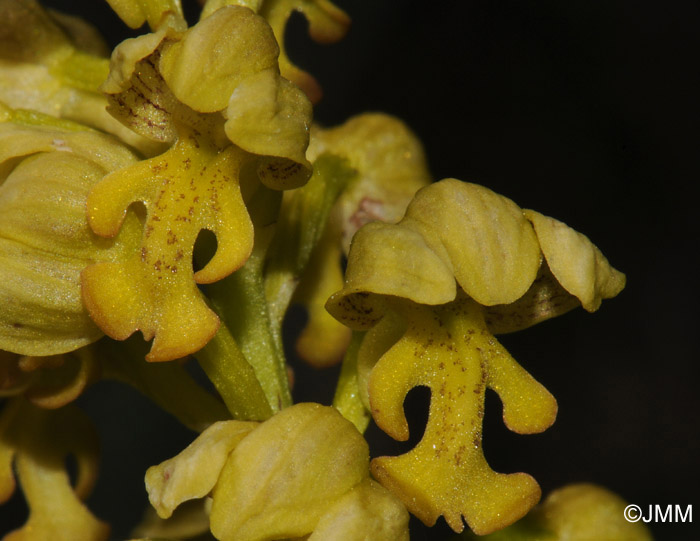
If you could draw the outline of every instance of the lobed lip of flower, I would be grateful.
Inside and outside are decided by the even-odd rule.
[[[337,319],[353,329],[365,330],[376,324],[386,311],[386,298],[392,296],[408,299],[419,304],[436,305],[448,303],[456,298],[457,286],[486,309],[487,320],[493,323],[495,332],[510,332],[558,315],[579,304],[589,311],[596,311],[603,299],[614,297],[625,287],[625,276],[611,266],[597,247],[586,237],[558,221],[531,210],[523,210],[510,200],[484,187],[454,179],[445,179],[420,190],[409,206],[403,219],[397,224],[370,223],[357,232],[350,250],[344,288],[330,297],[326,305],[329,312]],[[503,323],[519,299],[523,299],[519,316]],[[532,310],[539,303],[539,311]]]
[[[132,202],[144,202],[147,213],[141,247],[123,261],[90,266],[82,272],[83,298],[92,318],[106,334],[121,341],[139,329],[147,340],[155,338],[147,360],[158,361],[172,360],[202,349],[217,332],[220,322],[194,284],[218,281],[241,267],[251,254],[254,230],[241,193],[241,179],[253,186],[259,182],[279,191],[304,185],[312,171],[304,153],[308,143],[311,105],[301,90],[280,76],[277,61],[279,49],[266,19],[241,6],[223,6],[185,31],[164,21],[155,32],[125,41],[113,52],[110,75],[101,88],[108,94],[109,112],[140,135],[172,145],[167,152],[106,176],[88,196],[88,221],[94,233],[108,238],[118,233],[124,212]],[[191,264],[194,244],[201,229],[210,229],[217,237],[217,252],[205,268],[194,274]]]

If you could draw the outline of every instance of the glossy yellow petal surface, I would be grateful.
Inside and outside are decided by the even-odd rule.
[[[221,421],[213,424],[205,430],[184,450],[176,456],[148,469],[145,480],[150,502],[156,510],[161,518],[169,518],[177,506],[186,501],[204,497],[212,491],[231,452],[253,429],[257,427],[257,423],[237,421]]]
[[[114,239],[99,239],[89,228],[84,214],[88,191],[108,172],[135,162],[135,158],[127,149],[111,138],[68,123],[40,115],[29,117],[5,111],[13,119],[47,122],[46,126],[4,121],[0,126],[0,348],[26,355],[51,355],[74,350],[99,338],[102,334],[89,317],[82,303],[79,276],[84,267],[96,261],[113,261],[137,246],[139,225],[137,217],[131,213],[126,217],[123,231]]]
[[[616,296],[625,286],[625,275],[613,268],[597,247],[584,235],[574,230],[556,219],[544,216],[532,210],[526,210],[525,215],[533,224],[541,247],[550,269],[562,287],[578,299],[587,311],[592,312],[598,309],[602,300]]]
[[[100,541],[108,539],[109,527],[94,517],[82,502],[90,492],[97,475],[97,438],[89,419],[76,408],[69,406],[53,411],[36,408],[17,398],[5,407],[0,418],[0,489],[0,496],[8,497],[14,489],[14,480],[7,476],[6,464],[14,462],[16,473],[29,507],[29,519],[23,527],[4,536],[5,541],[32,541],[38,539],[50,539],[58,541]],[[66,470],[65,460],[68,455],[73,455],[77,468],[77,480],[73,486]]]
[[[320,520],[310,537],[308,541],[409,541],[408,523],[409,515],[400,500],[376,482],[368,479],[351,490],[338,500]]]
[[[541,254],[535,233],[519,207],[510,200],[481,186],[452,179],[445,179],[418,192],[406,211],[406,217],[401,224],[419,230],[433,250],[451,263],[456,280],[464,291],[482,305],[508,304],[518,299],[527,291],[535,278],[541,262]]]
[[[372,474],[386,487],[400,497],[409,510],[431,526],[441,514],[456,532],[462,531],[464,518],[475,533],[485,534],[508,525],[524,515],[540,498],[540,488],[531,476],[523,473],[506,475],[493,472],[484,459],[481,441],[485,391],[487,387],[496,391],[502,400],[504,422],[510,429],[519,433],[534,433],[546,430],[554,421],[557,409],[555,399],[511,358],[486,329],[480,307],[465,297],[439,308],[407,304],[400,309],[407,319],[407,330],[400,340],[379,359],[370,376],[369,391],[372,414],[379,427],[397,440],[407,440],[409,433],[403,409],[404,398],[411,388],[421,384],[431,388],[431,400],[428,422],[422,440],[409,453],[396,457],[380,457],[372,461]]]
[[[283,410],[251,432],[233,451],[214,490],[211,517],[211,530],[215,537],[223,541],[247,541],[299,537],[312,532],[321,518],[343,494],[368,478],[369,451],[365,441],[353,425],[332,408],[314,404],[302,403]]]
[[[93,265],[82,272],[83,297],[91,316],[105,333],[117,339],[123,339],[140,329],[146,339],[155,338],[148,360],[158,361],[178,358],[198,350],[213,337],[219,326],[218,317],[208,308],[195,283],[209,283],[225,277],[243,264],[252,250],[253,232],[251,222],[241,196],[238,178],[243,154],[232,145],[221,151],[184,129],[175,146],[165,154],[111,174],[93,189],[88,199],[88,220],[94,232],[105,237],[116,236],[129,204],[140,201],[145,202],[147,214],[140,248],[121,261]],[[208,229],[217,235],[217,253],[203,269],[194,274],[192,263],[193,246],[201,229]]]

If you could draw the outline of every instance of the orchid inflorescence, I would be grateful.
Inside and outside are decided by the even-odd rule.
[[[133,534],[140,539],[209,536],[223,540],[408,540],[409,512],[430,526],[441,516],[454,531],[484,535],[500,530],[505,539],[586,539],[589,531],[613,531],[616,539],[649,539],[645,527],[610,518],[623,501],[600,487],[582,484],[560,490],[539,507],[540,487],[528,473],[494,473],[483,455],[482,430],[486,388],[501,397],[505,426],[520,434],[539,433],[554,423],[557,400],[511,357],[495,336],[520,330],[580,306],[591,312],[623,289],[626,281],[584,234],[479,185],[450,179],[432,182],[420,142],[402,121],[381,113],[361,114],[332,129],[312,123],[313,105],[322,95],[316,80],[291,62],[283,48],[286,22],[295,10],[307,17],[311,38],[323,43],[342,39],[349,17],[327,0],[206,0],[196,24],[187,23],[179,0],[107,0],[131,29],[147,25],[150,31],[120,43],[110,54],[98,32],[84,20],[42,8],[36,0],[0,0],[0,391],[7,400],[0,414],[0,502],[9,499],[19,483],[30,508],[27,523],[4,539],[103,540],[109,537],[109,526],[94,516],[84,502],[96,479],[99,454],[95,427],[73,401],[99,379],[115,379],[136,388],[199,435],[182,452],[145,472],[145,485],[153,508]],[[283,320],[291,304],[304,305],[309,318],[296,343],[297,355],[318,368],[343,362],[333,404],[292,403],[290,376],[282,341]],[[363,434],[371,421],[397,441],[410,437],[402,403],[408,392],[419,385],[431,388],[428,422],[421,441],[404,455],[372,457]],[[213,393],[195,381],[184,363],[197,362],[211,382]],[[64,459],[74,457],[78,474],[72,480]],[[139,330],[151,347],[129,338]]]

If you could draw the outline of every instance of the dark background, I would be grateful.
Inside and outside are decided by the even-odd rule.
[[[527,471],[539,481],[545,494],[565,483],[587,481],[603,484],[644,509],[651,504],[694,505],[694,524],[651,526],[658,541],[700,539],[700,496],[697,371],[697,276],[696,147],[700,5],[695,1],[656,2],[625,0],[471,0],[439,2],[346,0],[336,2],[353,17],[353,26],[343,43],[321,47],[306,38],[303,18],[294,16],[289,33],[289,56],[318,77],[326,93],[316,110],[317,121],[333,126],[362,111],[386,111],[406,120],[424,142],[434,178],[454,177],[483,184],[520,204],[557,218],[589,236],[615,267],[627,274],[627,288],[593,315],[580,309],[520,333],[500,337],[513,356],[558,398],[560,414],[555,425],[542,435],[520,436],[509,433],[500,420],[500,402],[488,396],[484,441],[486,457],[497,472]],[[99,424],[103,442],[103,473],[90,506],[99,517],[113,521],[115,538],[124,538],[146,504],[142,471],[180,451],[193,437],[129,388],[102,382],[80,399]],[[297,364],[296,399],[330,402],[336,370],[318,372]],[[65,10],[79,11],[82,3],[114,45],[127,34],[101,2],[63,2]],[[425,420],[426,394],[416,390],[406,399],[415,443]],[[373,426],[369,432],[373,454],[405,451]],[[449,530],[441,519],[432,531],[413,523],[413,540],[447,538]]]

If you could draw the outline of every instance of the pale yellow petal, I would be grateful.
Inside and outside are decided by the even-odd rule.
[[[481,186],[452,179],[445,179],[419,191],[409,206],[402,224],[420,230],[433,250],[451,261],[455,277],[462,289],[479,303],[486,306],[511,303],[526,293],[536,276],[541,262],[541,254],[535,233],[519,207],[509,199]]]
[[[367,329],[374,325],[384,314],[383,300],[376,295],[394,296],[410,299],[417,303],[433,305],[447,303],[455,298],[456,286],[452,269],[431,249],[422,235],[415,231],[399,225],[372,222],[356,232],[349,256],[344,288],[329,299],[326,308],[337,319],[353,329],[360,330]]]
[[[176,456],[148,469],[145,478],[146,488],[151,503],[161,518],[165,519],[171,516],[174,510],[185,501],[204,497],[211,492],[217,482],[222,469],[231,452],[258,424],[253,422],[233,421],[221,421],[213,424],[205,430],[184,450]]]
[[[355,427],[334,409],[316,404],[302,403],[285,409],[258,427],[238,445],[231,455],[214,490],[211,517],[211,531],[221,541],[246,541],[298,537],[312,532],[321,517],[339,497],[368,477],[369,454],[367,444]]]
[[[218,316],[208,307],[196,284],[213,282],[226,276],[241,266],[251,253],[253,238],[252,224],[242,199],[238,177],[243,157],[241,151],[232,145],[221,151],[190,131],[184,131],[176,144],[165,154],[110,174],[92,189],[88,199],[88,221],[95,234],[110,238],[118,233],[126,210],[133,201],[144,201],[147,211],[141,246],[117,261],[93,265],[82,271],[83,300],[92,318],[106,334],[121,341],[140,329],[146,339],[155,338],[148,360],[158,361],[175,359],[201,349],[217,332],[219,325]],[[193,247],[201,229],[208,229],[217,236],[217,251],[205,267],[195,273],[192,264]]]
[[[303,93],[295,86],[280,76],[275,67],[259,72],[243,80],[230,95],[226,116],[225,132],[231,141],[245,150],[261,156],[258,173],[262,182],[273,189],[291,189],[303,185],[311,175],[311,166],[305,156],[306,149],[309,141],[309,128],[312,112],[311,104]]]
[[[339,499],[327,513],[322,516],[309,541],[409,541],[408,521],[410,516],[400,500],[379,484],[368,479],[351,490]]]
[[[499,393],[504,405],[504,419],[509,429],[524,433],[540,432],[551,425],[556,415],[556,403],[550,394],[517,364],[488,332],[481,316],[481,308],[471,300],[463,299],[437,308],[415,305],[405,301],[397,306],[407,319],[407,331],[379,360],[370,375],[369,388],[371,411],[377,425],[395,439],[403,441],[409,436],[403,405],[406,394],[415,386],[423,385],[431,388],[429,417],[423,438],[411,451],[400,456],[375,458],[372,462],[372,472],[376,479],[400,498],[409,510],[427,524],[432,526],[441,514],[454,531],[462,532],[464,519],[475,533],[482,535],[506,526],[526,514],[539,500],[540,490],[535,480],[525,473],[503,474],[494,472],[487,463],[482,451],[482,421],[484,414],[484,396],[487,386]]]
[[[185,33],[182,39],[165,48],[160,59],[159,68],[164,79],[177,98],[187,105],[200,112],[216,112],[226,108],[231,95],[244,79],[256,73],[269,69],[276,69],[279,50],[272,31],[263,18],[256,15],[249,9],[236,6],[229,6],[217,11],[197,24]]]
[[[349,17],[340,9],[328,0],[265,0],[260,7],[260,13],[268,20],[274,31],[276,39],[281,45],[281,52],[279,62],[282,75],[293,82],[303,90],[313,104],[320,100],[322,93],[320,86],[313,76],[294,65],[287,55],[284,47],[286,26],[293,11],[299,11],[307,18],[310,37],[320,43],[330,43],[340,40],[346,33],[350,23]],[[236,3],[248,5],[253,9],[255,2],[250,0],[240,0]]]
[[[10,122],[0,124],[0,169],[10,175],[0,178],[0,338],[0,348],[27,355],[50,355],[67,352],[96,340],[102,334],[89,317],[81,301],[80,271],[94,261],[109,261],[136,247],[140,228],[139,221],[133,213],[127,214],[123,231],[114,239],[101,239],[90,231],[84,214],[88,191],[109,171],[134,162],[135,158],[128,150],[113,139],[92,131],[15,124]]]
[[[531,210],[525,210],[525,215],[533,224],[541,247],[550,269],[563,288],[576,297],[587,311],[592,312],[598,309],[603,299],[613,298],[624,288],[626,279],[624,274],[613,268],[598,248],[584,235],[574,230],[562,222]]]
[[[70,406],[51,411],[35,407],[17,398],[11,408],[3,410],[0,425],[0,449],[12,448],[16,473],[29,508],[29,517],[24,526],[8,534],[4,539],[11,541],[32,541],[38,539],[49,539],[59,541],[73,541],[79,539],[87,541],[105,541],[108,537],[110,527],[93,516],[82,501],[88,496],[96,479],[98,467],[96,434],[88,418],[77,408]],[[73,456],[77,467],[77,479],[72,482],[66,469],[66,458],[69,454]]]

